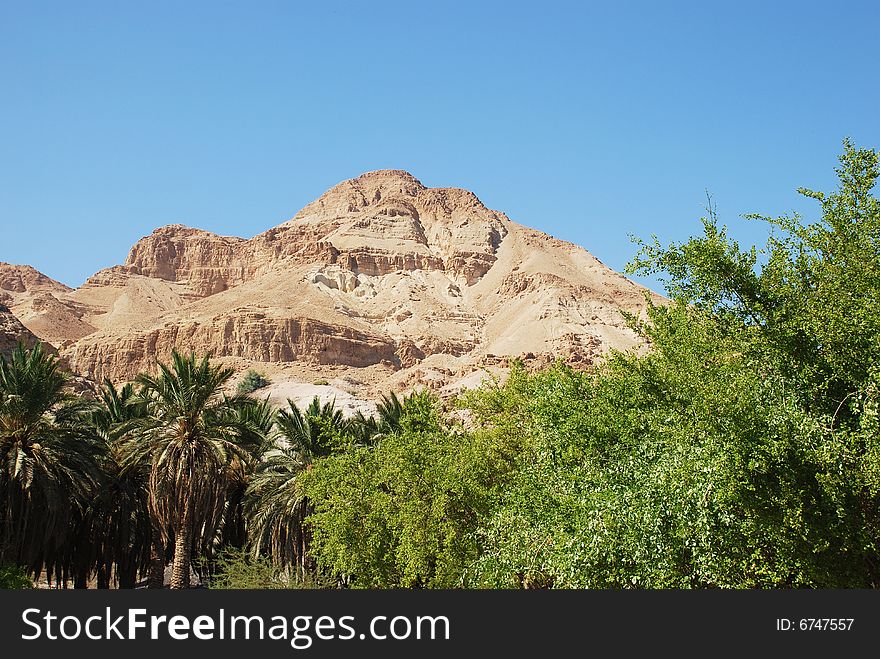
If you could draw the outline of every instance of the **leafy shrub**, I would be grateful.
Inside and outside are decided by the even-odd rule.
[[[237,392],[240,394],[248,394],[270,385],[270,382],[264,375],[250,368],[245,374],[237,386]]]
[[[4,563],[0,565],[0,589],[29,589],[35,587],[32,581],[27,575],[23,569],[13,564]]]
[[[329,385],[329,381],[326,379],[321,378],[314,381],[313,384],[317,386],[325,386]]]
[[[308,575],[305,579],[295,576],[295,571],[280,568],[269,559],[261,556],[255,557],[245,550],[228,550],[220,555],[216,563],[216,572],[210,583],[211,589],[297,589],[326,587],[326,583],[318,575]]]

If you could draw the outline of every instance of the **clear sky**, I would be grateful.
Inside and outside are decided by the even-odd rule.
[[[14,2],[0,0],[0,260],[28,264],[70,285],[79,285],[91,272],[123,261],[131,244],[158,226],[175,222],[245,238],[277,225],[338,181],[375,169],[405,168],[429,186],[463,186],[514,220],[580,244],[617,270],[635,253],[627,234],[679,240],[696,231],[710,190],[722,220],[745,242],[761,239],[762,228],[739,218],[744,213],[816,212],[813,204],[794,193],[798,185],[828,190],[844,136],[863,146],[880,147],[880,80],[877,51],[880,3],[874,2],[483,2],[388,2],[221,2]]]

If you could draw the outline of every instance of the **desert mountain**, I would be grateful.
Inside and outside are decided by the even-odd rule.
[[[422,384],[439,388],[473,381],[476,370],[497,366],[510,356],[546,361],[558,356],[575,363],[589,364],[609,348],[637,348],[640,339],[626,326],[620,311],[639,313],[645,306],[644,289],[604,265],[584,249],[525,227],[488,208],[471,192],[453,188],[427,188],[405,171],[388,170],[368,173],[337,185],[282,224],[250,239],[227,237],[179,225],[161,227],[135,244],[124,264],[98,272],[74,291],[27,267],[0,264],[0,297],[32,332],[56,346],[74,369],[92,379],[126,380],[166,358],[173,347],[209,352],[242,368],[249,366],[267,372],[276,384],[275,396],[287,395],[294,383],[330,379],[337,388],[360,396]]]

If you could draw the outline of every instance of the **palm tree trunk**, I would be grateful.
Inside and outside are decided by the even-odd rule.
[[[178,530],[175,536],[175,545],[170,588],[175,589],[184,588],[188,588],[190,584],[191,537],[191,531],[188,518],[190,516],[186,514],[184,522]]]
[[[148,588],[155,589],[160,589],[164,587],[165,557],[165,547],[158,532],[155,532],[151,547],[148,583]]]
[[[307,563],[307,549],[305,528],[301,530],[300,547],[300,580],[303,585],[306,581]]]
[[[98,568],[97,575],[97,583],[96,587],[99,589],[110,589],[110,584],[111,576],[109,566],[103,565]]]
[[[74,589],[88,589],[88,571],[81,569],[77,569],[74,576]]]
[[[118,581],[118,587],[121,589],[133,589],[136,585],[136,569],[133,561],[129,559],[116,565],[116,570]]]

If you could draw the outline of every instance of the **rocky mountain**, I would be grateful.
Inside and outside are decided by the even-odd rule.
[[[328,380],[339,390],[361,395],[420,385],[449,389],[473,381],[473,373],[500,368],[509,356],[544,362],[559,356],[573,363],[589,364],[609,348],[632,349],[641,342],[626,325],[620,311],[638,313],[644,309],[646,290],[602,264],[584,249],[517,224],[502,213],[488,209],[472,192],[453,188],[427,188],[406,171],[375,171],[338,184],[284,223],[250,239],[226,237],[180,225],[163,226],[135,244],[123,264],[98,272],[74,291],[26,267],[0,264],[0,297],[32,332],[56,346],[73,368],[87,377],[126,380],[166,358],[173,347],[208,352],[241,368],[254,367],[267,373],[282,394],[286,383]]]

